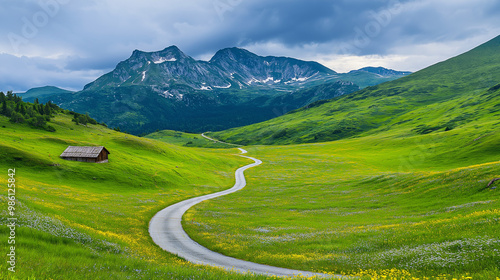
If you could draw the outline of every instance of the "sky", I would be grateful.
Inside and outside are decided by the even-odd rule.
[[[83,0],[3,0],[0,9],[0,90],[19,92],[35,87],[50,85],[72,90],[81,90],[85,85],[113,69],[119,62],[127,59],[135,49],[146,51],[158,51],[174,44],[188,55],[201,60],[209,60],[217,50],[228,47],[241,47],[260,55],[284,56],[319,62],[340,73],[368,66],[380,66],[397,70],[416,71],[464,52],[500,35],[500,1],[496,0],[249,0]]]

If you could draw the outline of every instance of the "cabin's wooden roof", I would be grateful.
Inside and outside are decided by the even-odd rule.
[[[62,157],[83,158],[97,158],[103,149],[109,154],[109,152],[105,147],[101,146],[70,146],[59,156]]]

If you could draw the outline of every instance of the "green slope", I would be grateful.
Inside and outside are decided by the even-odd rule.
[[[338,82],[334,82],[314,87],[309,90],[298,90],[292,93],[271,90],[247,89],[232,88],[228,89],[218,89],[211,91],[201,91],[182,94],[178,96],[168,96],[145,86],[132,86],[110,87],[94,90],[86,90],[70,95],[65,95],[53,100],[62,107],[77,112],[89,112],[90,116],[112,127],[119,127],[123,131],[138,135],[142,135],[165,129],[180,131],[199,132],[223,130],[229,128],[264,121],[301,107],[319,99],[326,99],[356,91],[360,88],[352,83]]]
[[[249,170],[248,188],[233,196],[201,204],[188,212],[184,224],[198,242],[224,254],[259,262],[302,269],[333,272],[379,279],[498,279],[500,255],[498,182],[488,188],[490,180],[499,177],[500,141],[500,36],[474,50],[401,79],[376,86],[334,100],[317,102],[278,118],[259,124],[211,134],[215,138],[236,143],[289,144],[337,140],[332,142],[282,146],[257,146],[248,149],[252,155],[265,161],[261,169]]]
[[[146,135],[145,138],[153,139],[172,144],[184,146],[189,147],[200,147],[207,148],[226,149],[235,148],[235,146],[227,144],[215,142],[207,139],[203,137],[199,134],[194,134],[168,130],[160,131]]]
[[[187,232],[199,243],[221,253],[235,257],[271,265],[368,277],[363,279],[496,279],[500,273],[498,265],[500,261],[500,201],[499,182],[488,188],[489,181],[500,176],[500,135],[497,131],[479,131],[473,126],[440,133],[410,136],[404,139],[385,134],[321,143],[280,146],[256,146],[247,148],[251,155],[264,161],[263,165],[247,171],[247,188],[233,195],[200,204],[187,212],[184,221]]]
[[[31,128],[26,124],[12,124],[6,117],[0,116],[0,169],[4,171],[0,177],[0,182],[5,188],[0,196],[1,214],[0,239],[5,241],[1,251],[5,259],[0,264],[0,279],[237,279],[255,279],[260,277],[243,276],[218,270],[191,265],[159,249],[151,240],[148,233],[148,221],[159,210],[169,205],[187,198],[232,187],[235,168],[246,164],[248,160],[233,155],[239,152],[235,149],[215,150],[181,147],[150,139],[145,139],[117,132],[98,125],[76,125],[67,114],[59,114],[49,123],[57,130],[53,132]],[[70,145],[104,145],[110,152],[109,163],[97,164],[61,160],[58,156]],[[15,233],[16,274],[7,270],[6,254],[10,252],[7,242],[10,231],[7,225],[9,199],[7,195],[8,169],[15,169],[15,180],[16,188],[14,214],[18,223]]]
[[[214,137],[229,142],[244,144],[287,144],[328,141],[371,134],[384,131],[397,133],[401,136],[427,133],[459,127],[463,125],[473,123],[480,126],[498,118],[499,99],[496,85],[500,83],[500,36],[462,55],[437,64],[398,80],[371,87],[327,102],[321,101],[291,112],[286,115],[266,122],[212,134]]]

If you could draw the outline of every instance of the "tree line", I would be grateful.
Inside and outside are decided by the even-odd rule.
[[[50,131],[55,131],[55,128],[47,124],[54,115],[54,114],[62,111],[62,109],[50,101],[45,104],[40,104],[37,98],[33,103],[24,102],[21,97],[9,91],[7,94],[0,92],[0,114],[4,116],[9,117],[11,122],[16,123],[26,123],[35,128],[41,128]]]
[[[98,122],[87,114],[80,114],[75,112],[64,110],[57,105],[49,101],[42,105],[36,97],[34,103],[24,102],[21,97],[9,91],[7,94],[0,92],[0,114],[9,118],[10,122],[15,123],[28,123],[31,127],[44,129],[51,132],[55,132],[55,128],[47,123],[53,118],[55,114],[62,112],[73,115],[72,121],[78,124],[86,125],[87,123],[94,124],[98,124]]]

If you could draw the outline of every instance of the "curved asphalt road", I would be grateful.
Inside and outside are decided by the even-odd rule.
[[[222,196],[238,191],[245,187],[246,183],[243,172],[247,169],[262,164],[261,160],[245,156],[241,156],[247,158],[252,159],[255,163],[247,165],[238,169],[235,173],[236,181],[235,185],[230,189],[220,192],[190,199],[177,203],[166,208],[157,213],[151,220],[149,224],[149,233],[155,243],[165,250],[196,264],[200,264],[218,267],[243,273],[249,272],[251,273],[282,276],[295,276],[300,274],[307,277],[316,276],[328,278],[333,276],[330,275],[282,268],[259,264],[241,260],[223,255],[209,250],[191,239],[182,228],[181,222],[183,214],[191,207],[203,201]],[[242,153],[248,153],[243,149],[239,148]]]
[[[242,145],[234,144],[221,141],[211,138],[207,136],[203,133],[200,135],[208,140],[220,143],[234,146],[238,147],[242,147]],[[240,150],[244,151],[245,150],[240,149]],[[247,151],[243,152],[246,153],[246,152]]]

